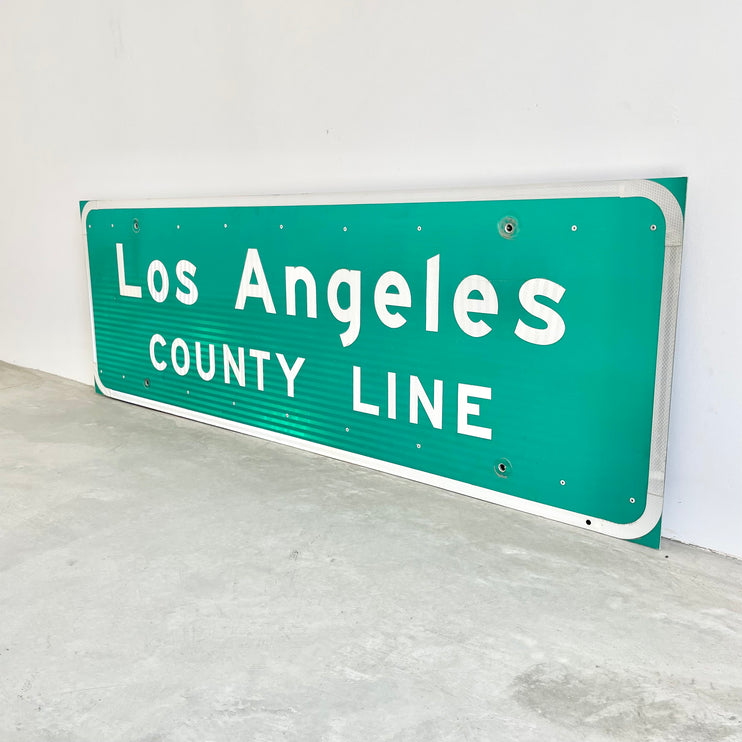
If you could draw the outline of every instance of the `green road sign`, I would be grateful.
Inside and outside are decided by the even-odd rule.
[[[334,457],[593,530],[658,546],[662,502],[686,179],[424,193],[82,203],[82,216],[88,256],[97,389],[105,395]]]

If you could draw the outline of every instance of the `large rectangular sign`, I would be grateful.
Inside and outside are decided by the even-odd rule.
[[[88,256],[97,389],[108,396],[302,448],[600,532],[657,546],[661,516],[686,179],[671,179],[427,193],[379,194],[82,203],[82,218]]]

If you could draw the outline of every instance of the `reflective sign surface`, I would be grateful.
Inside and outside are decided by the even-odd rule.
[[[82,220],[88,252],[97,386],[103,394],[307,449],[609,534],[658,545],[661,513],[685,179],[443,193],[251,198],[196,201],[86,202]]]

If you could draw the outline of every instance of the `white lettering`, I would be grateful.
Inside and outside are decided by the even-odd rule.
[[[250,349],[249,353],[251,357],[256,358],[257,372],[257,389],[264,392],[264,385],[263,362],[270,359],[270,352],[254,349]]]
[[[246,297],[262,298],[266,312],[275,315],[276,311],[257,249],[249,248],[247,252],[237,298],[234,309],[244,310]],[[257,282],[256,284],[250,283],[254,274]]]
[[[176,338],[173,342],[171,348],[171,360],[173,368],[178,375],[183,376],[188,373],[190,366],[190,356],[188,347],[184,340],[180,338]],[[184,359],[182,364],[179,364],[177,358],[177,351],[179,348],[183,350]]]
[[[411,295],[409,285],[402,275],[394,271],[390,271],[383,274],[377,282],[374,293],[374,303],[377,314],[382,323],[391,328],[398,328],[405,324],[407,320],[398,312],[388,312],[387,306],[410,308],[411,304]],[[387,290],[393,286],[398,290],[391,294]]]
[[[473,425],[469,423],[469,416],[479,416],[480,412],[480,405],[469,401],[470,398],[491,400],[491,388],[460,383],[458,385],[457,430],[458,433],[490,440],[492,439],[492,430],[489,428]]]
[[[293,365],[289,368],[284,355],[280,353],[276,353],[276,356],[287,380],[287,397],[294,397],[294,383],[297,375],[306,359],[298,356]]]
[[[565,292],[564,287],[547,279],[535,278],[527,281],[522,285],[519,294],[520,303],[527,312],[546,323],[546,327],[541,329],[534,328],[519,320],[515,330],[515,335],[529,343],[540,345],[550,345],[556,343],[563,337],[566,327],[563,319],[555,310],[536,301],[535,296],[544,296],[558,304]]]
[[[215,367],[215,350],[213,344],[209,344],[209,371],[205,373],[202,366],[201,351],[201,343],[197,341],[195,344],[195,350],[197,371],[202,379],[206,381],[210,381],[214,377],[216,368]]]
[[[224,380],[225,384],[230,384],[230,370],[234,374],[240,387],[245,387],[245,378],[244,347],[238,347],[238,355],[239,361],[237,365],[228,345],[223,344],[224,374]]]
[[[387,389],[388,411],[387,415],[389,419],[396,419],[396,373],[392,372],[388,372],[387,377]]]
[[[135,298],[141,298],[142,294],[142,290],[140,286],[127,285],[126,281],[124,264],[123,245],[122,243],[116,243],[118,278],[120,295]]]
[[[361,273],[357,270],[340,269],[333,273],[328,284],[327,294],[329,307],[334,317],[339,321],[348,323],[348,327],[340,336],[342,344],[345,348],[357,339],[360,329],[361,317],[360,310],[361,288]],[[340,307],[338,296],[340,284],[347,284],[349,288],[349,303],[347,308]]]
[[[157,345],[166,346],[166,342],[163,336],[159,334],[154,334],[150,340],[149,347],[150,359],[153,367],[159,371],[163,371],[167,366],[166,361],[157,361],[155,354],[155,350],[154,346]]]
[[[180,287],[176,288],[176,298],[182,303],[186,305],[194,305],[198,298],[198,291],[193,279],[196,272],[196,266],[188,260],[180,260],[176,266],[176,276],[187,292],[182,291]]]
[[[490,281],[480,275],[471,275],[461,281],[455,292],[453,307],[456,320],[462,330],[472,337],[481,337],[491,332],[491,328],[484,320],[472,321],[468,314],[472,312],[494,314],[498,314],[498,302],[496,292]],[[469,295],[474,291],[480,292],[482,298],[473,298]]]
[[[307,268],[299,266],[287,266],[285,270],[286,284],[286,299],[287,315],[292,316],[296,316],[296,285],[298,281],[302,281],[305,285],[306,289],[307,317],[316,318],[317,313],[316,283],[312,274]]]
[[[442,428],[443,399],[443,384],[442,380],[434,379],[434,401],[432,405],[418,377],[410,375],[410,422],[414,424],[418,424],[418,402],[422,404],[424,410],[433,427],[440,429]]]
[[[151,296],[156,302],[161,303],[166,300],[169,290],[169,278],[167,272],[163,263],[158,260],[154,260],[149,265],[147,277],[148,288]],[[156,290],[155,286],[154,279],[156,273],[160,275],[161,286],[160,290]]]
[[[439,316],[439,286],[440,264],[440,255],[437,255],[427,260],[426,267],[426,331],[433,332],[438,332]]]
[[[361,368],[357,366],[353,366],[353,410],[364,413],[379,416],[379,406],[367,403],[361,402]]]

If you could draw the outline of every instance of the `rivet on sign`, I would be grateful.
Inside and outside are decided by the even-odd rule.
[[[561,479],[563,480],[560,480],[560,483],[563,487],[566,483],[565,480]]]
[[[180,227],[180,225],[178,225],[180,224],[176,225],[176,227],[179,231]]]
[[[418,449],[422,448],[421,447],[421,444],[419,443],[416,444]]]
[[[421,231],[422,229],[421,225],[420,227],[419,225],[417,228],[417,231]]]
[[[517,233],[517,220],[511,216],[505,216],[498,221],[498,229],[500,236],[507,238],[514,237]]]
[[[111,224],[111,228],[114,228],[114,224]]]
[[[122,375],[122,379],[125,379],[126,378],[125,375]]]
[[[286,413],[285,416],[287,418],[289,418],[289,413]]]
[[[188,395],[190,394],[190,390],[187,390],[186,393]]]
[[[650,227],[651,232],[652,231],[656,231],[657,228],[656,225],[652,224]]]
[[[229,227],[228,226],[225,222],[224,227],[225,228]]]
[[[630,499],[630,503],[633,504],[635,503],[635,498],[631,497]]]
[[[577,231],[577,225],[572,225],[571,229],[572,229],[573,232]]]
[[[86,225],[89,227],[87,228],[91,228],[91,225],[90,224]]]
[[[236,404],[236,402],[234,401],[232,403],[234,407]]]
[[[149,378],[145,378],[144,381],[144,385],[147,389],[150,385],[150,380]]]
[[[349,428],[347,426],[345,429],[346,432],[349,432]]]
[[[279,228],[282,230],[284,227],[284,225],[282,224],[278,226],[280,227]]]
[[[344,232],[347,232],[347,226],[344,226],[343,229]]]

